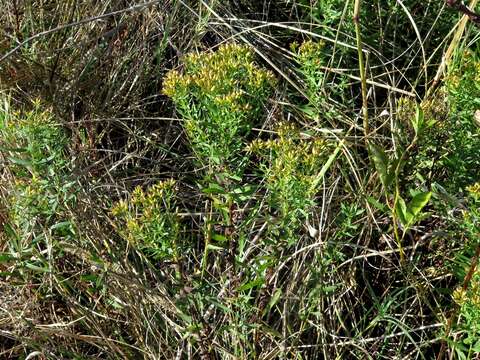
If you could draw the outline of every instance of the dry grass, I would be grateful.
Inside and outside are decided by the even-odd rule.
[[[28,184],[36,179],[31,170],[22,172],[12,162],[12,143],[0,137],[1,172],[0,223],[0,358],[98,359],[234,359],[315,358],[430,359],[438,355],[452,302],[450,294],[456,283],[451,259],[463,251],[458,224],[460,204],[449,208],[439,195],[429,206],[430,215],[410,229],[403,240],[404,262],[393,232],[392,213],[383,209],[390,203],[365,145],[367,141],[381,145],[392,159],[404,147],[414,130],[399,113],[398,100],[404,96],[427,104],[426,94],[450,39],[456,16],[434,2],[399,5],[391,0],[389,12],[379,4],[362,3],[356,39],[349,3],[320,20],[314,12],[318,4],[306,1],[257,2],[240,0],[227,3],[202,1],[162,0],[140,4],[129,0],[71,1],[24,0],[8,2],[0,16],[0,82],[4,104],[0,109],[0,119],[15,118],[15,111],[32,109],[32,99],[41,99],[42,108],[50,109],[68,139],[59,170],[45,175],[47,192],[71,195],[57,198],[53,214],[33,217],[27,231],[13,221],[9,204],[20,192],[16,179]],[[238,186],[254,185],[245,198],[222,210],[222,194],[205,191],[209,185],[183,130],[184,122],[161,91],[164,75],[171,69],[183,70],[184,54],[208,52],[229,41],[253,47],[258,64],[273,71],[280,82],[265,108],[265,114],[244,141],[275,139],[280,121],[296,122],[301,130],[297,143],[315,138],[327,144],[312,207],[295,230],[295,241],[285,241],[272,200],[272,188],[257,165],[269,161],[252,155]],[[110,209],[121,199],[129,200],[136,185],[146,190],[159,181],[174,177],[178,185],[175,214],[179,220],[183,242],[189,244],[177,259],[155,260],[123,236]],[[326,42],[319,91],[322,99],[314,103],[297,54],[289,45],[309,39]],[[431,187],[416,176],[409,162],[400,179],[402,190]],[[448,115],[449,107],[439,107],[435,116]],[[230,236],[228,245],[210,234]],[[415,148],[412,162],[421,157]],[[364,54],[364,63],[358,63],[358,54]]]

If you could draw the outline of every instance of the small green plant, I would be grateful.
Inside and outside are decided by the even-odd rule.
[[[480,152],[480,124],[476,118],[479,108],[480,88],[478,85],[480,81],[480,58],[479,51],[467,50],[462,53],[459,53],[451,65],[446,83],[446,88],[451,109],[450,136],[445,146],[449,150],[446,158],[445,163],[450,179],[448,186],[451,190],[455,192],[464,187],[472,184],[478,177],[478,170],[480,167],[480,158],[478,155]]]
[[[312,20],[322,25],[322,32],[326,35],[335,36],[336,31],[342,24],[341,31],[346,32],[353,33],[353,25],[348,17],[352,10],[352,4],[341,0],[335,0],[317,1],[313,3],[311,1],[301,0],[299,3],[307,9]],[[347,17],[346,21],[341,22]]]
[[[437,183],[446,186],[451,176],[446,169],[445,163],[450,150],[446,145],[451,137],[450,126],[449,106],[446,92],[441,88],[433,97],[426,99],[419,105],[424,115],[425,123],[430,124],[427,131],[428,135],[419,137],[416,144],[407,160],[405,165],[402,170],[402,176],[409,182],[415,183],[419,186],[428,186],[433,183]],[[417,104],[411,98],[401,98],[397,104],[397,113],[396,117],[397,121],[398,131],[395,135],[397,141],[402,144],[408,143],[409,139],[414,131],[411,123],[411,119],[416,116],[416,108]]]
[[[59,244],[63,242],[72,246],[78,235],[75,218],[70,214],[77,202],[78,182],[71,178],[72,161],[67,156],[66,149],[68,142],[67,134],[50,109],[45,107],[38,100],[29,105],[30,110],[12,111],[9,99],[5,98],[0,105],[0,151],[6,165],[5,171],[8,181],[3,182],[6,189],[5,199],[8,203],[8,209],[2,229],[5,241],[2,245],[4,252],[0,256],[10,262],[12,277],[19,283],[40,283],[34,294],[40,298],[51,290],[51,286],[42,286],[50,282],[56,265],[64,260],[65,253]]]
[[[431,127],[435,123],[432,121],[426,122],[421,108],[417,105],[415,116],[410,119],[414,134],[413,138],[405,148],[399,148],[396,153],[394,159],[389,159],[384,150],[380,147],[372,143],[369,144],[369,149],[372,159],[381,181],[389,209],[392,217],[394,237],[399,247],[401,262],[405,259],[402,244],[403,239],[414,224],[429,215],[421,211],[429,202],[432,192],[419,189],[410,189],[411,200],[406,203],[403,188],[405,184],[401,184],[400,176],[403,168],[407,162],[408,157],[427,128]]]
[[[8,163],[8,167],[15,179],[9,192],[10,209],[9,218],[12,229],[23,242],[41,232],[44,227],[51,227],[55,229],[68,228],[72,231],[71,226],[62,214],[66,208],[74,203],[76,198],[74,189],[75,181],[69,181],[68,176],[70,164],[65,153],[67,138],[63,128],[59,125],[51,111],[43,109],[39,101],[32,104],[32,110],[21,112],[12,112],[9,108],[9,103],[6,99],[0,112],[0,136],[2,140],[2,151]]]
[[[133,191],[128,201],[119,201],[112,209],[112,214],[116,222],[119,233],[133,246],[141,251],[146,255],[155,260],[164,260],[177,261],[181,253],[180,232],[180,223],[175,211],[175,180],[167,180],[154,185],[145,191],[138,187]]]
[[[453,294],[453,299],[459,307],[459,311],[458,322],[456,327],[460,332],[460,336],[457,335],[455,341],[453,341],[453,346],[457,354],[459,359],[475,359],[480,353],[480,276],[479,263],[477,266],[477,270],[471,279],[466,289],[460,287],[455,290]]]
[[[480,79],[478,72],[480,61],[473,51],[468,50],[463,53],[463,57],[458,56],[451,64],[444,88],[438,90],[435,95],[423,101],[420,106],[424,113],[425,121],[436,125],[428,127],[428,136],[421,136],[413,150],[403,173],[411,181],[430,184],[434,182],[439,184],[449,192],[455,194],[462,190],[476,180],[480,161],[477,155],[480,150],[480,124],[476,119],[476,113],[478,109],[478,103],[476,99],[480,96],[480,91],[476,85]],[[397,108],[397,117],[399,126],[403,135],[411,132],[409,123],[415,112],[415,103],[408,99],[404,98],[399,101]]]
[[[256,140],[251,143],[248,148],[250,152],[255,153],[268,160],[262,167],[266,180],[266,186],[270,193],[270,206],[278,218],[277,229],[288,243],[293,243],[298,238],[296,233],[307,218],[315,205],[315,196],[318,189],[318,174],[327,157],[326,155],[329,148],[328,142],[317,138],[303,138],[298,129],[293,124],[283,123],[277,127],[278,138],[270,140]]]
[[[253,52],[250,48],[233,44],[221,45],[217,52],[187,55],[184,60],[183,74],[175,70],[169,72],[165,78],[163,92],[172,99],[185,122],[185,129],[193,148],[200,162],[209,166],[211,172],[222,171],[233,174],[241,173],[241,166],[247,160],[242,154],[245,139],[254,124],[259,122],[265,102],[271,93],[275,80],[273,74],[254,65],[253,58]]]
[[[0,117],[0,127],[3,150],[7,156],[7,160],[12,164],[11,168],[16,177],[48,176],[53,174],[64,167],[66,163],[65,156],[65,146],[67,142],[67,138],[63,129],[55,119],[51,109],[44,110],[41,103],[37,101],[32,104],[32,110],[23,112],[18,111],[14,112],[10,111],[9,99],[5,99]]]
[[[338,229],[334,236],[336,239],[343,240],[349,239],[353,240],[358,235],[358,231],[360,227],[358,221],[361,215],[364,214],[365,210],[361,208],[358,204],[354,203],[349,204],[341,203],[340,208],[339,214],[337,218],[338,225]]]
[[[325,50],[325,42],[320,42],[306,41],[299,46],[296,42],[291,47],[295,55],[299,66],[298,70],[305,81],[305,86],[307,95],[311,104],[317,108],[317,112],[326,101],[326,97],[324,83],[326,74],[321,68],[321,66],[325,66],[326,57]]]
[[[339,112],[335,107],[331,106],[331,98],[341,102],[346,105],[352,101],[343,96],[347,87],[346,78],[340,75],[336,77],[330,76],[325,69],[328,65],[329,53],[324,41],[316,42],[310,40],[304,42],[300,45],[293,43],[291,49],[295,55],[295,59],[298,64],[297,70],[301,77],[305,83],[305,93],[308,99],[308,104],[299,107],[306,115],[317,122],[332,121],[339,116]]]

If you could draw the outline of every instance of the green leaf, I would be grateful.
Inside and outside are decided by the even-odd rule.
[[[97,280],[98,276],[93,274],[88,274],[86,275],[82,275],[81,278],[82,280],[91,282],[95,283]]]
[[[244,291],[259,287],[263,285],[264,283],[264,279],[262,278],[257,278],[242,285],[236,290],[240,291]]]
[[[314,107],[308,106],[304,105],[306,106],[298,106],[299,109],[309,117],[313,119],[317,118],[318,116],[318,109],[317,111]]]
[[[251,196],[255,191],[255,187],[254,187],[250,185],[247,185],[239,187],[233,189],[232,194],[235,199],[239,201],[245,201],[249,200]]]
[[[432,194],[431,192],[421,192],[417,194],[416,194],[409,203],[408,206],[408,210],[413,216],[417,216],[426,205],[429,201]]]
[[[24,159],[12,157],[8,157],[8,160],[17,165],[23,166],[26,167],[30,167],[32,163],[29,161]]]
[[[418,136],[422,130],[423,129],[424,119],[424,114],[420,106],[417,105],[416,107],[416,111],[415,118],[412,118],[411,121],[413,127],[416,135]]]
[[[406,227],[408,223],[412,220],[413,216],[413,215],[408,212],[406,204],[403,198],[399,196],[395,205],[396,214],[397,214],[400,221],[402,225]]]
[[[111,296],[111,297],[107,299],[107,304],[108,304],[114,308],[117,309],[122,309],[125,307],[124,304],[121,303],[119,299],[118,300],[115,296]]]
[[[374,198],[370,196],[367,199],[368,203],[369,203],[376,208],[381,211],[385,213],[389,210],[388,209],[387,206],[381,203]]]
[[[334,293],[339,286],[337,285],[330,285],[332,286],[327,286],[321,287],[321,290],[324,294],[328,295]]]
[[[28,263],[28,261],[25,265],[25,267],[34,271],[39,272],[44,272],[42,273],[50,272],[50,268],[47,266],[43,267],[35,265],[36,264]]]
[[[220,250],[224,250],[224,248],[222,247],[211,244],[208,244],[207,247],[208,250],[214,250],[218,251]]]
[[[13,227],[9,224],[4,224],[4,229],[3,229],[6,235],[11,238],[14,239],[18,238],[18,236]]]
[[[216,233],[212,235],[212,239],[222,243],[228,241],[227,237],[221,234]]]
[[[227,177],[235,181],[239,181],[238,182],[242,181],[242,177],[234,174],[226,174]]]
[[[467,360],[467,358],[463,351],[462,351],[458,345],[456,345],[455,351],[456,349],[458,359],[461,360]],[[466,349],[465,350],[466,352]]]
[[[281,289],[277,289],[271,298],[267,307],[270,310],[278,301],[279,300],[282,293]]]
[[[0,146],[0,151],[5,152],[12,152],[23,153],[27,152],[27,150],[26,148],[16,147],[8,147]]]
[[[16,259],[12,256],[8,254],[3,253],[5,254],[0,254],[0,263],[6,262],[10,262],[11,261]]]
[[[480,353],[480,340],[478,340],[472,348],[473,352],[478,353]]]
[[[395,209],[401,223],[405,228],[409,228],[415,221],[419,220],[422,216],[421,211],[426,205],[429,201],[432,193],[430,192],[418,192],[411,200],[407,206],[403,198],[399,196],[395,206]]]
[[[205,187],[202,191],[207,194],[226,194],[225,189],[218,184],[216,183],[210,183],[206,189]]]
[[[71,230],[72,226],[72,223],[69,221],[64,221],[55,224],[50,227],[51,230],[62,230],[64,229]]]
[[[373,144],[369,144],[369,149],[375,165],[377,172],[379,173],[380,179],[386,190],[389,187],[393,179],[393,176],[391,176],[391,171],[389,171],[389,161],[384,151],[378,146]]]

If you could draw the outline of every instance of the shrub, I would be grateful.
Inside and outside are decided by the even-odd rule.
[[[75,203],[74,181],[68,179],[70,165],[65,152],[67,137],[63,128],[59,125],[51,111],[42,109],[40,102],[34,102],[32,110],[24,112],[10,112],[7,101],[0,114],[0,135],[4,147],[3,151],[8,163],[8,167],[15,179],[9,191],[11,225],[20,232],[18,234],[24,242],[34,233],[40,232],[45,226],[50,227],[65,220],[62,214],[68,205]]]
[[[473,275],[469,285],[466,290],[458,288],[454,291],[453,296],[454,300],[459,307],[459,321],[456,327],[460,332],[460,336],[458,336],[454,342],[454,347],[458,355],[459,359],[473,359],[480,354],[480,272],[477,268],[477,272]]]
[[[448,98],[451,108],[451,115],[450,138],[444,146],[449,149],[449,154],[445,162],[448,169],[448,174],[451,180],[449,184],[453,191],[458,191],[459,189],[471,184],[477,178],[480,165],[480,126],[475,119],[476,112],[479,108],[480,88],[478,84],[480,81],[480,54],[472,50],[467,50],[461,54],[459,53],[451,65],[446,83],[446,87],[448,92]]]
[[[183,74],[175,70],[169,72],[164,82],[164,93],[172,99],[185,122],[185,129],[194,151],[201,163],[208,164],[211,170],[223,169],[231,173],[239,173],[239,167],[245,160],[242,154],[245,139],[254,124],[259,122],[263,107],[272,90],[272,86],[275,82],[273,74],[254,65],[253,60],[253,51],[246,47],[233,44],[221,45],[217,52],[200,54],[190,54],[185,57]]]
[[[168,180],[156,184],[149,188],[148,191],[144,191],[139,187],[135,188],[128,202],[126,201],[119,201],[112,209],[112,214],[115,218],[119,233],[132,245],[143,252],[148,256],[155,260],[177,260],[181,251],[180,242],[180,223],[175,213],[175,180]]]
[[[270,206],[278,218],[276,226],[278,231],[284,232],[281,236],[290,243],[295,242],[298,238],[296,233],[315,205],[315,199],[318,183],[318,174],[326,159],[326,152],[328,148],[328,143],[320,139],[314,138],[306,139],[302,137],[298,129],[292,124],[282,123],[277,130],[278,138],[271,140],[256,140],[249,145],[249,151],[259,154],[262,158],[268,161],[261,166],[266,180],[266,186],[270,193]]]
[[[332,106],[332,103],[341,104],[346,107],[353,104],[352,99],[345,95],[348,87],[347,78],[342,75],[337,75],[327,72],[326,68],[331,57],[330,50],[323,41],[319,42],[305,41],[300,45],[293,43],[291,48],[294,53],[296,62],[298,63],[297,71],[304,82],[304,87],[308,102],[306,105],[299,107],[308,117],[315,121],[317,126],[323,126],[337,123],[341,114],[337,106]]]
[[[459,359],[472,359],[480,354],[480,306],[480,261],[474,254],[479,245],[478,239],[480,235],[480,183],[477,183],[467,188],[468,194],[465,204],[466,206],[463,212],[463,219],[457,219],[457,225],[462,233],[463,242],[460,249],[455,255],[453,271],[463,285],[458,287],[453,293],[453,298],[458,307],[458,321],[454,324],[455,334],[449,339],[458,356]],[[473,265],[475,267],[471,278],[468,280],[468,273]],[[472,259],[478,263],[472,263]]]

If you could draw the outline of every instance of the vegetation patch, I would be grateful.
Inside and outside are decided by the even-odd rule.
[[[476,9],[455,2],[304,0],[264,2],[244,0],[226,2],[158,1],[51,2],[27,0],[6,2],[0,14],[0,324],[0,358],[21,359],[476,359],[480,354],[480,185],[480,65]]]

